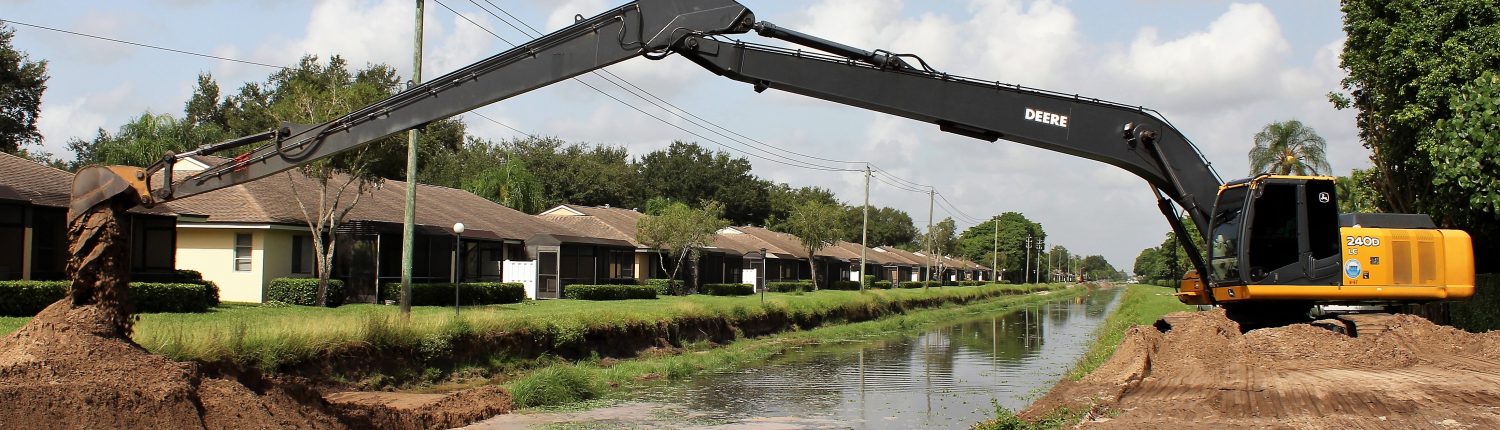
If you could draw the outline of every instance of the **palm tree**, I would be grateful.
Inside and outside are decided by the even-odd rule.
[[[1254,147],[1249,152],[1251,175],[1266,174],[1293,175],[1329,175],[1332,169],[1326,160],[1326,142],[1316,131],[1295,119],[1283,122],[1275,122],[1267,125],[1254,136]]]

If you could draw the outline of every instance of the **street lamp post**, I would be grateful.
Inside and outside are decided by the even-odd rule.
[[[767,255],[767,248],[760,248],[761,256],[761,267],[757,274],[759,279],[755,280],[761,291],[761,303],[764,307],[767,287],[761,280],[766,279],[767,271],[766,259]]]
[[[453,231],[455,234],[454,274],[453,278],[455,293],[455,317],[459,316],[460,308],[460,288],[462,272],[462,259],[461,236],[465,229],[465,225],[460,222],[453,225]]]

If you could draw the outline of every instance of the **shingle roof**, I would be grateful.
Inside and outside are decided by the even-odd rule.
[[[906,264],[917,267],[920,267],[926,264],[928,260],[926,257],[907,251],[898,248],[887,246],[883,246],[879,248],[889,253],[906,262]]]
[[[809,254],[797,236],[791,234],[773,231],[762,227],[733,227],[735,229],[757,238],[771,245],[778,250],[773,252],[787,254],[796,258],[808,258]],[[817,252],[817,256],[846,260],[852,258],[857,260],[858,254],[837,246],[825,246]]]
[[[0,153],[0,186],[9,188],[12,200],[24,200],[40,206],[67,207],[71,194],[73,174],[65,171],[46,166],[24,158],[6,153]]]
[[[300,197],[312,214],[317,211],[319,184],[312,178],[293,170],[259,180],[173,201],[166,204],[175,209],[207,216],[207,223],[267,223],[305,225],[307,218],[298,202]],[[417,225],[447,230],[456,222],[465,223],[467,237],[494,239],[526,240],[538,234],[575,235],[575,231],[565,226],[549,223],[465,191],[446,187],[418,184],[415,220]],[[368,191],[345,219],[399,224],[403,222],[406,181],[385,180],[376,189]],[[338,176],[330,183],[341,185],[346,177]],[[346,202],[350,199],[351,188],[342,199]],[[336,191],[337,186],[331,186],[329,200]],[[208,159],[211,164],[220,160]]]
[[[71,197],[74,174],[7,153],[0,153],[0,199],[26,201],[38,206],[67,208]],[[174,211],[158,206],[151,208],[137,207],[130,210],[133,214],[174,215]]]
[[[638,219],[644,214],[630,209],[565,204],[544,213],[537,218],[571,228],[579,234],[628,242],[638,248],[648,248],[636,239]],[[566,214],[558,209],[566,209],[583,215]]]

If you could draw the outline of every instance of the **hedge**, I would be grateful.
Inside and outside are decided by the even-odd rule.
[[[718,296],[736,296],[751,295],[756,292],[754,286],[751,284],[738,283],[738,284],[704,284],[700,293],[704,294]]]
[[[864,285],[868,288],[874,288],[874,282],[877,280],[875,275],[863,275],[862,278],[863,285]]]
[[[980,286],[985,285],[989,282],[977,280],[966,280],[964,281],[958,281],[958,286]]]
[[[317,306],[318,278],[277,278],[272,280],[266,291],[266,300],[271,301],[277,301],[290,304],[308,306]],[[330,278],[326,292],[326,307],[337,307],[343,304],[345,298],[343,281]]]
[[[614,300],[637,299],[657,299],[657,291],[656,287],[631,285],[599,285],[577,284],[563,287],[563,298],[581,300]]]
[[[465,306],[520,303],[526,298],[524,284],[513,283],[477,282],[459,284],[460,303]],[[454,283],[412,283],[412,306],[453,306]],[[399,302],[401,287],[399,283],[392,283],[384,286],[381,292],[381,299]]]
[[[810,281],[779,281],[777,282],[766,282],[766,288],[771,292],[789,292],[812,291],[812,285]]]
[[[687,293],[683,281],[679,280],[663,279],[647,279],[644,284],[655,289],[657,295],[663,296],[680,295]],[[634,285],[632,284],[611,284],[614,285]]]
[[[875,289],[888,289],[892,288],[892,281],[882,280],[877,280],[872,283],[871,287]]]
[[[163,283],[135,282],[130,284],[129,296],[136,312],[141,313],[172,312],[203,312],[214,306],[209,299],[211,295],[207,285],[188,283]],[[49,305],[66,297],[70,281],[0,281],[0,316],[33,316]]]
[[[836,280],[828,283],[824,288],[834,290],[860,290],[860,284],[858,281],[846,280]]]
[[[205,286],[205,299],[210,307],[217,307],[220,303],[220,289],[213,281],[203,280],[201,272],[185,269],[179,269],[170,274],[140,274],[132,276],[132,282],[153,283],[174,283],[199,284]]]
[[[900,288],[923,288],[924,286],[929,287],[940,287],[943,285],[941,281],[909,281],[900,283]]]

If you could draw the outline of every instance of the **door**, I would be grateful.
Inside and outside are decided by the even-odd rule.
[[[560,298],[560,282],[559,278],[560,268],[558,247],[539,247],[538,251],[537,284],[537,298]]]

